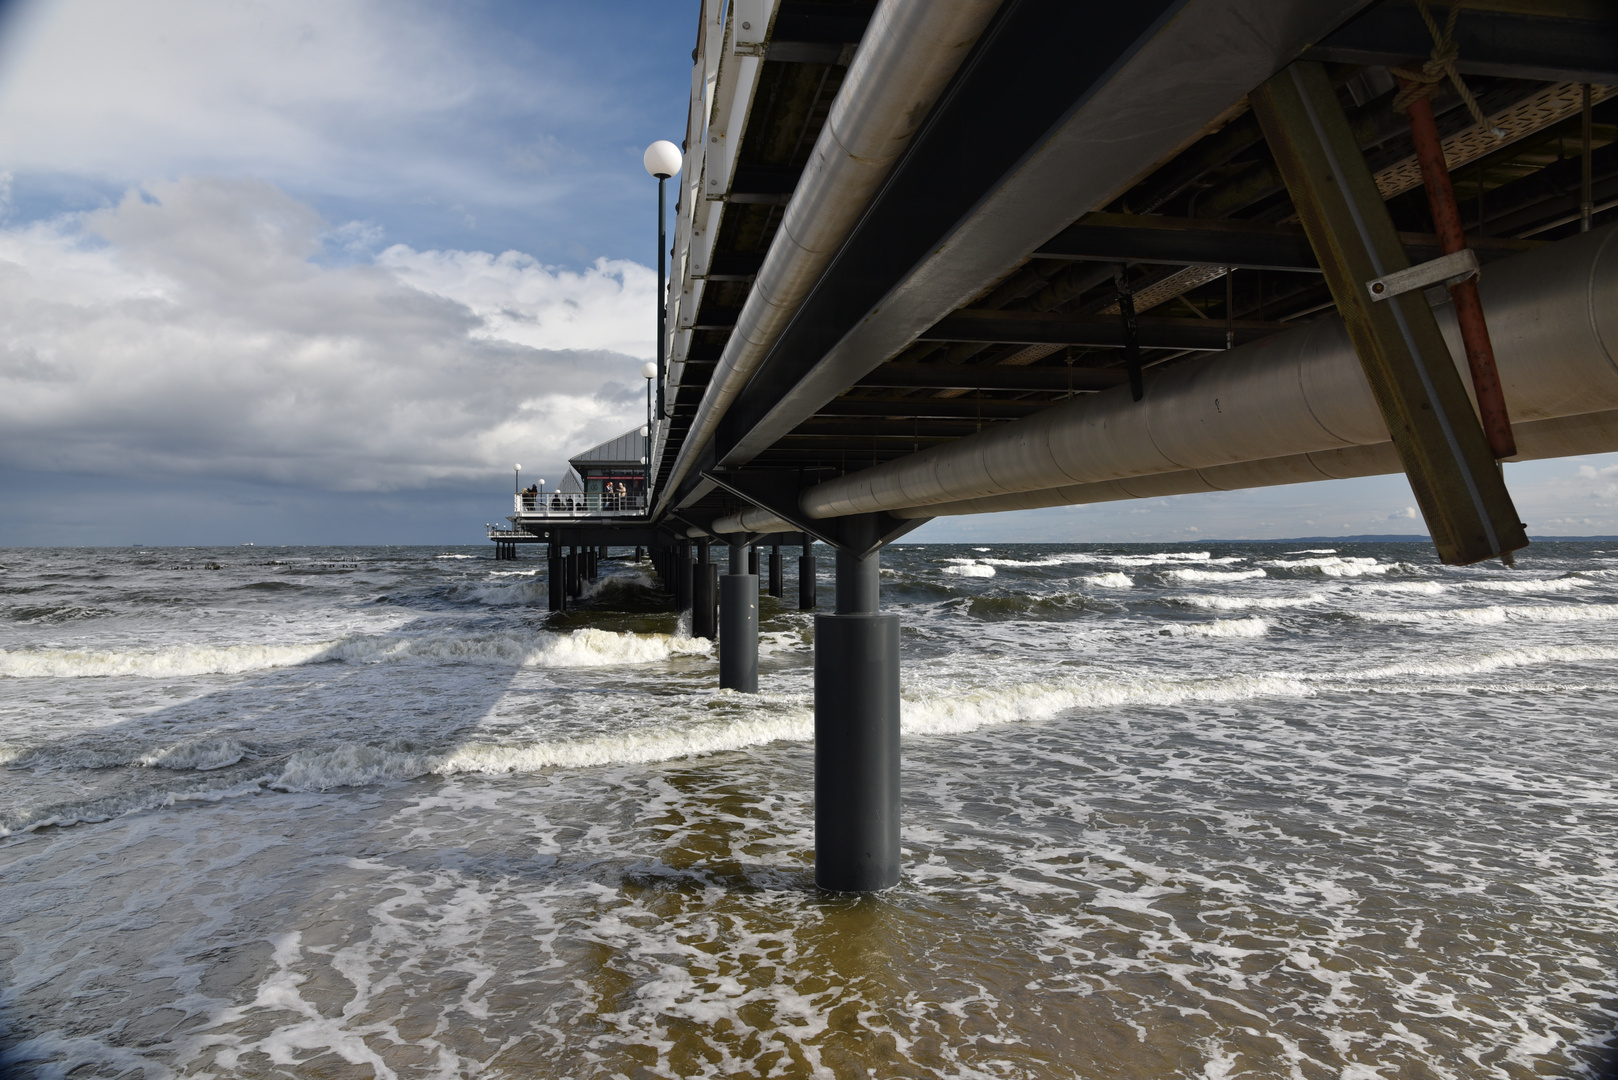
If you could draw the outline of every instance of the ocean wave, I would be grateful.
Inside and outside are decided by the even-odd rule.
[[[481,556],[454,553],[446,553],[435,556],[436,559],[463,560],[479,559],[483,557]]]
[[[1209,582],[1246,580],[1267,577],[1265,570],[1256,568],[1247,570],[1221,571],[1186,568],[1165,570],[1158,572],[1166,579],[1177,582]]]
[[[1288,555],[1333,555],[1337,554],[1337,549],[1299,549],[1301,550],[1285,552]]]
[[[1383,564],[1371,557],[1344,557],[1334,555],[1319,558],[1263,561],[1261,565],[1273,568],[1309,572],[1328,577],[1355,577],[1371,574],[1384,574],[1401,566],[1401,564]]]
[[[1122,572],[1113,571],[1099,574],[1083,576],[1080,580],[1094,586],[1106,588],[1134,588],[1134,580]]]
[[[1453,677],[1474,675],[1504,669],[1551,663],[1618,660],[1618,646],[1578,646],[1526,647],[1496,651],[1468,658],[1456,659],[1413,661],[1376,667],[1355,672],[1351,677],[1356,680],[1382,682],[1390,678],[1411,677]]]
[[[234,737],[225,736],[193,739],[143,755],[136,761],[142,765],[178,771],[184,770],[211,771],[235,764],[248,755],[247,749]]]
[[[1327,602],[1330,598],[1323,592],[1314,592],[1305,595],[1288,597],[1254,597],[1215,595],[1190,595],[1175,598],[1175,602],[1207,610],[1282,610],[1310,606]]]
[[[996,574],[995,567],[975,562],[965,562],[958,565],[947,566],[943,568],[943,573],[956,576],[980,578],[993,578]]]
[[[1478,608],[1429,609],[1409,611],[1353,612],[1354,617],[1367,621],[1386,623],[1423,624],[1454,622],[1479,625],[1496,625],[1511,621],[1553,623],[1587,621],[1609,621],[1618,619],[1618,604],[1597,604],[1575,605],[1556,605],[1493,606]]]
[[[235,674],[323,662],[365,663],[411,661],[483,663],[501,666],[572,668],[654,663],[685,655],[702,655],[712,650],[706,639],[660,634],[642,634],[583,628],[567,633],[527,632],[403,635],[361,635],[330,641],[277,645],[185,646],[140,650],[91,650],[45,649],[0,650],[0,677],[75,678],[121,676],[164,678],[217,674]]]
[[[1265,635],[1271,626],[1263,619],[1255,616],[1241,619],[1218,619],[1206,622],[1171,623],[1159,629],[1159,633],[1182,637],[1256,638]]]

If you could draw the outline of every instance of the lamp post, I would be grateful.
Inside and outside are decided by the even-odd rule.
[[[514,494],[520,492],[520,478],[521,464],[514,464]]]
[[[679,172],[683,159],[681,149],[668,140],[659,140],[649,145],[642,158],[647,172],[658,180],[657,334],[655,374],[657,382],[657,415],[660,419],[665,413],[665,329],[666,307],[666,264],[665,181]]]

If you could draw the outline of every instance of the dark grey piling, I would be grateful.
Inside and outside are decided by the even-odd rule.
[[[894,886],[900,878],[900,754],[899,617],[879,612],[879,551],[862,558],[839,548],[836,557],[836,614],[815,616],[815,777],[816,883],[824,889],[849,892],[873,891]],[[877,524],[871,517],[845,518],[850,534],[863,529],[874,542]]]
[[[816,609],[816,585],[817,569],[813,549],[813,540],[808,534],[804,534],[802,540],[802,553],[799,560],[798,584],[799,588],[799,609],[804,611]]]
[[[560,543],[552,541],[549,546],[547,566],[549,611],[566,611],[565,564]]]
[[[693,576],[693,601],[691,625],[692,636],[711,640],[717,637],[717,567],[711,563],[709,555],[709,541],[700,538],[696,543],[696,563]]]
[[[777,544],[771,547],[768,593],[771,597],[781,598],[783,594],[783,575],[781,546]]]
[[[675,607],[678,612],[692,612],[694,594],[693,569],[689,541],[681,541],[674,548],[673,562]]]
[[[744,572],[749,561],[745,553],[751,547],[732,543],[729,547],[730,572],[719,579],[720,614],[719,641],[720,688],[755,694],[758,688],[758,575]]]

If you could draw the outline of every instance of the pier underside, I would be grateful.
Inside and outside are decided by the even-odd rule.
[[[643,546],[693,634],[719,638],[723,687],[757,690],[758,550],[768,550],[768,593],[783,592],[783,547],[799,555],[800,607],[815,607],[813,544],[828,544],[837,557],[837,612],[817,619],[816,714],[821,883],[866,890],[897,881],[897,626],[878,610],[880,548],[933,517],[1405,472],[1444,562],[1508,559],[1528,538],[1496,462],[1618,450],[1618,8],[1589,0],[1460,0],[1457,6],[1390,0],[1160,0],[1098,7],[1045,0],[708,0],[698,34],[675,215],[660,401],[647,441],[644,509],[618,514],[517,513],[490,537],[504,557],[526,542],[546,545],[555,611],[579,595],[603,544]],[[727,575],[710,557],[728,547]]]

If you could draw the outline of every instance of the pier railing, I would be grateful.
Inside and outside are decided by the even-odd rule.
[[[533,495],[514,494],[514,511],[523,518],[574,518],[584,516],[606,516],[613,517],[645,514],[647,501],[643,495],[630,495],[620,496],[595,492],[591,493],[549,493]]]

